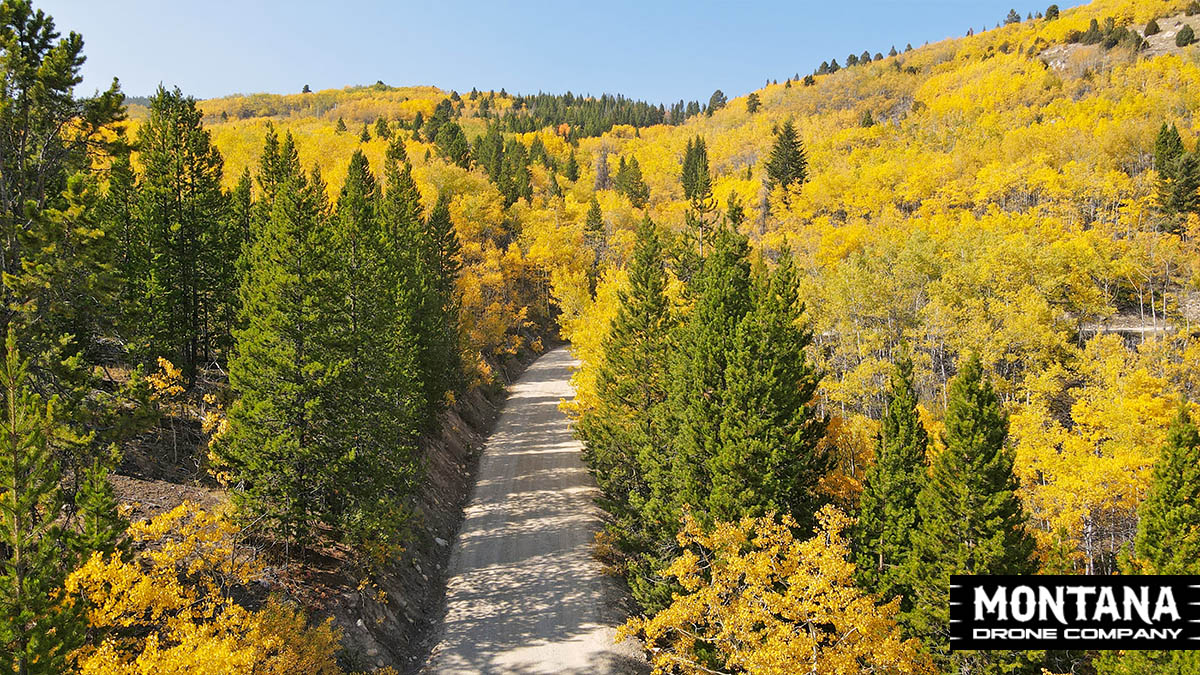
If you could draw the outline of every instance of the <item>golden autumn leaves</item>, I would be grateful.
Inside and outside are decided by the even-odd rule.
[[[750,672],[759,675],[790,675],[796,673],[847,674],[864,672],[933,673],[933,664],[915,639],[904,640],[896,623],[899,599],[884,604],[855,587],[845,532],[852,520],[832,505],[820,510],[815,537],[802,541],[794,537],[795,522],[787,515],[780,521],[773,516],[718,524],[706,530],[688,513],[677,540],[684,551],[666,572],[686,590],[670,606],[652,617],[630,619],[621,632],[644,639],[656,672],[689,675],[715,672]]]

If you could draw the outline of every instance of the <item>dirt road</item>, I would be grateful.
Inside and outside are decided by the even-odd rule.
[[[544,354],[516,383],[481,458],[477,483],[452,553],[441,637],[424,671],[431,674],[468,673],[596,675],[647,672],[639,647],[633,642],[614,643],[615,629],[623,620],[621,589],[615,580],[605,576],[591,554],[593,538],[600,525],[600,514],[593,502],[596,487],[580,458],[581,445],[573,437],[558,402],[573,395],[568,379],[574,363],[565,347]]]

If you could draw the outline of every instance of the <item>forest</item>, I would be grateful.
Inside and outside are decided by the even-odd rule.
[[[127,99],[118,81],[90,98],[77,95],[85,41],[26,0],[0,0],[0,316],[6,345],[0,376],[0,660],[15,673],[357,672],[379,667],[348,655],[340,627],[289,596],[275,571],[337,550],[363,592],[419,542],[430,445],[473,392],[502,390],[508,365],[564,340],[581,363],[567,407],[606,514],[595,555],[629,586],[636,608],[622,630],[642,641],[656,673],[1200,673],[1195,652],[950,651],[946,591],[951,574],[1200,574],[1200,430],[1200,51],[1200,4],[1186,0],[1095,0],[1078,8],[1011,12],[994,26],[926,46],[863,45],[865,52],[810,65],[743,95],[663,105],[616,96],[373,86],[198,100],[174,87]],[[215,502],[185,502],[149,513],[121,489],[128,477],[176,470],[182,453]]]

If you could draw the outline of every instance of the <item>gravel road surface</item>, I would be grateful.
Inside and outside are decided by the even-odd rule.
[[[649,672],[636,642],[614,643],[615,627],[623,623],[623,593],[618,580],[605,576],[591,552],[594,535],[601,525],[600,512],[593,502],[596,486],[581,460],[581,445],[573,436],[558,403],[574,395],[568,380],[575,362],[565,348],[558,348],[533,363],[514,386],[480,460],[477,483],[451,556],[445,611],[438,642],[424,671],[431,674],[474,673],[591,675]]]

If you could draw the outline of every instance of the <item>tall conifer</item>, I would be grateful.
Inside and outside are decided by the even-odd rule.
[[[912,532],[918,528],[917,497],[925,482],[928,436],[917,410],[918,401],[913,380],[913,363],[907,353],[903,352],[896,358],[885,412],[882,419],[874,464],[867,470],[859,503],[859,513],[854,535],[857,575],[864,588],[888,600],[898,594],[904,595],[901,607],[906,611],[912,608],[912,599],[904,580],[904,573],[910,553]]]
[[[912,608],[903,618],[910,629],[943,661],[947,657],[949,622],[947,599],[951,574],[996,575],[1030,574],[1037,570],[1032,558],[1035,542],[1026,528],[1026,517],[1016,493],[1019,485],[1013,472],[1014,456],[1007,444],[1008,422],[996,393],[985,376],[978,357],[970,357],[950,384],[946,421],[945,449],[934,458],[930,476],[917,498],[919,527],[912,535],[912,551],[905,571],[914,594]],[[956,660],[976,658],[958,654]]]
[[[333,280],[335,258],[322,184],[305,178],[300,167],[290,133],[282,144],[268,134],[262,164],[269,169],[259,180],[271,186],[270,198],[260,201],[260,207],[269,213],[250,246],[249,271],[241,287],[241,316],[229,369],[231,386],[238,398],[229,411],[229,431],[217,453],[232,475],[235,500],[249,515],[262,517],[267,527],[289,542],[309,538],[314,521],[329,519],[330,467],[338,467],[341,451],[336,440],[346,427],[331,414],[338,369],[335,329],[332,320],[339,308]]]
[[[706,458],[712,483],[706,506],[713,519],[728,521],[769,513],[790,514],[805,529],[815,524],[814,516],[824,500],[816,487],[831,466],[831,458],[820,445],[827,421],[814,405],[820,374],[804,352],[811,341],[811,333],[800,326],[803,309],[798,297],[797,280],[790,254],[784,252],[774,272],[760,271],[754,287],[754,306],[738,324],[729,347],[723,385],[715,397],[721,402],[716,447]]]
[[[66,552],[70,538],[59,522],[65,499],[60,486],[59,467],[51,447],[52,438],[58,431],[55,416],[55,401],[45,402],[31,390],[27,361],[20,357],[13,332],[9,332],[5,358],[0,364],[0,393],[3,397],[3,413],[0,417],[0,540],[5,550],[0,560],[0,664],[11,673],[55,675],[66,671],[67,657],[81,642],[84,621],[77,607],[73,607],[61,593],[62,584],[74,558]]]

